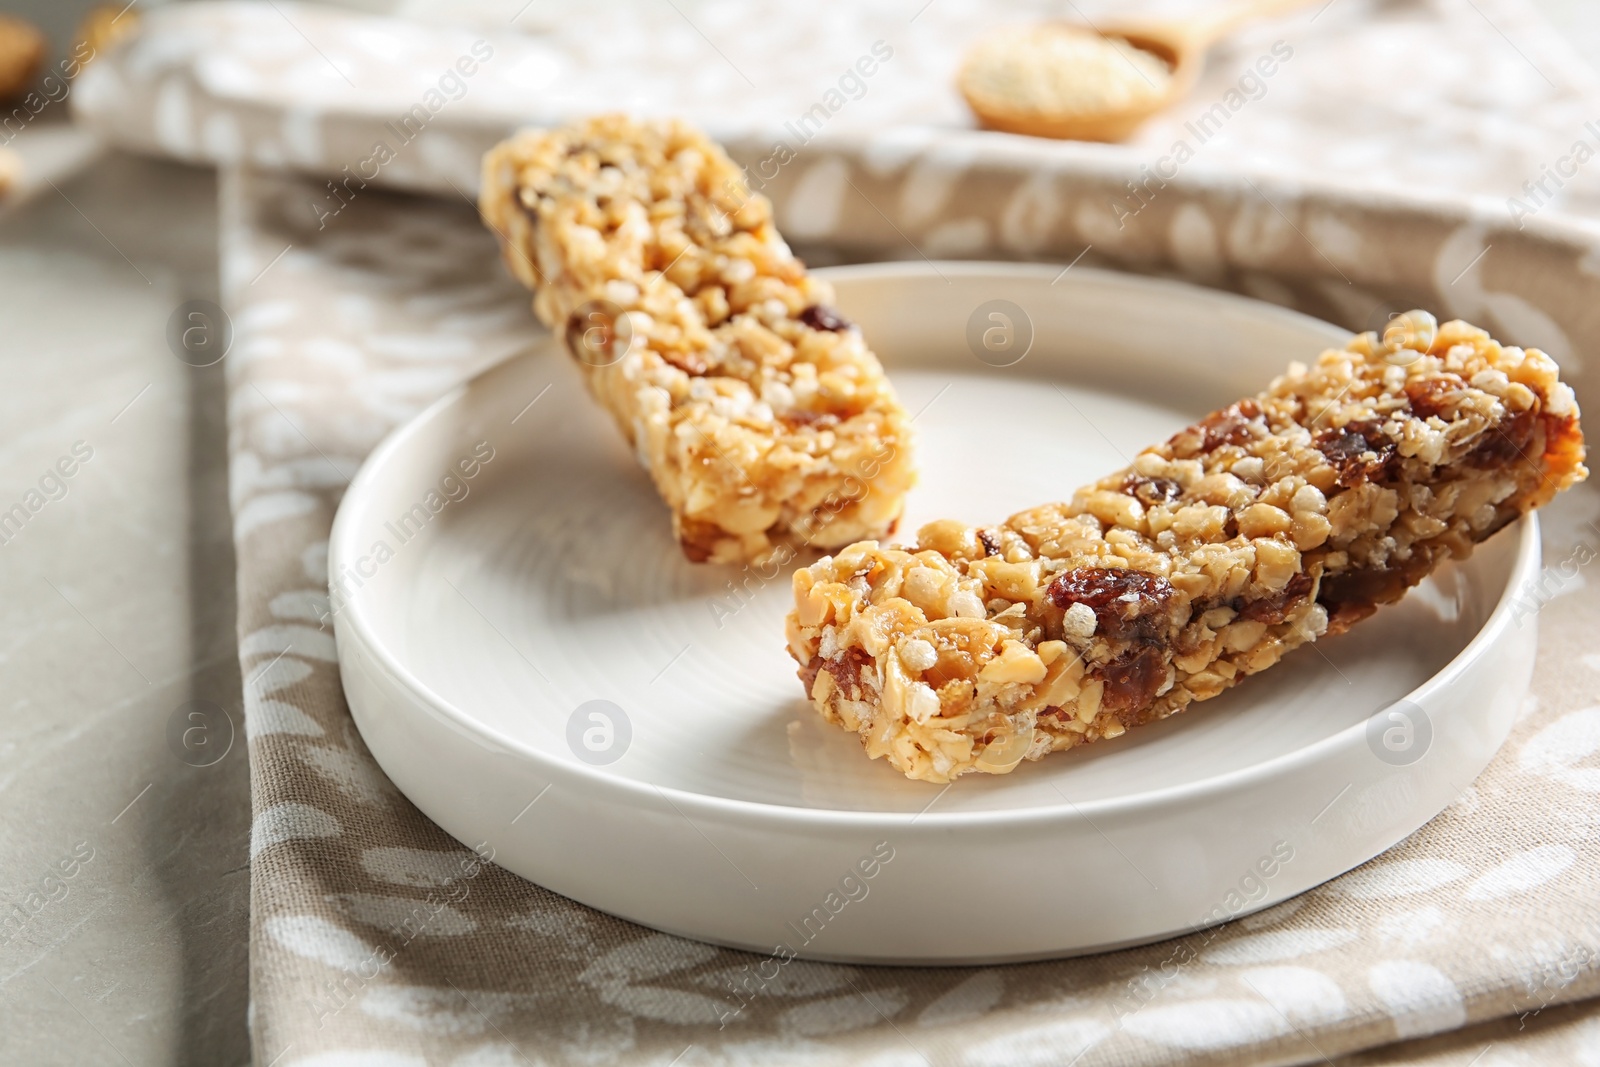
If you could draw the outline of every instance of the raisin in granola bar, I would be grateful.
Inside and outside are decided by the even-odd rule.
[[[831,287],[809,275],[776,230],[769,201],[749,191],[741,170],[708,138],[684,123],[606,116],[562,130],[521,132],[485,156],[480,207],[516,276],[534,291],[537,316],[564,338],[594,394],[617,421],[671,509],[676,533],[689,559],[719,562],[758,558],[783,545],[831,548],[891,531],[913,479],[907,416],[859,331],[832,309]]]
[[[860,735],[867,752],[915,779],[943,783],[971,770],[1004,774],[1023,760],[1124,733],[1127,728],[1169,716],[1271,666],[1294,647],[1340,631],[1400,597],[1444,559],[1465,557],[1476,543],[1587,475],[1577,407],[1554,362],[1541,351],[1500,345],[1478,328],[1412,311],[1383,337],[1362,334],[1309,367],[1296,363],[1264,392],[1206,417],[1071,499],[1019,513],[998,526],[974,529],[946,520],[922,527],[915,550],[858,543],[795,574],[787,637],[808,695],[823,716]]]

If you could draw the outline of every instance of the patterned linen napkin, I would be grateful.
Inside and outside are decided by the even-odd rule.
[[[469,205],[366,191],[325,227],[305,207],[320,181],[230,171],[224,184],[223,286],[236,331],[229,367],[232,483],[253,793],[252,994],[256,1058],[271,1064],[899,1064],[972,1065],[1308,1062],[1495,1020],[1430,1049],[1390,1049],[1365,1062],[1443,1061],[1475,1042],[1512,1048],[1521,1024],[1552,1054],[1586,1039],[1585,1022],[1555,1013],[1556,1005],[1600,994],[1600,865],[1595,846],[1600,820],[1600,658],[1592,639],[1600,614],[1584,565],[1600,551],[1600,492],[1581,488],[1546,512],[1543,582],[1518,594],[1543,639],[1535,686],[1500,757],[1435,821],[1367,866],[1258,915],[1162,944],[1084,959],[976,969],[854,967],[796,961],[727,1022],[740,977],[761,958],[659,934],[595,912],[478,861],[398,796],[363,748],[342,698],[325,611],[325,553],[334,508],[355,466],[381,436],[444,389],[529,342],[537,328]],[[1261,294],[1360,329],[1415,303],[1466,317],[1559,354],[1583,401],[1600,411],[1600,392],[1580,355],[1600,341],[1600,227],[1516,226],[1429,203],[1307,192],[1290,184],[1175,186],[1110,239],[1094,216],[1071,207],[1103,200],[1116,178],[1055,174],[1045,201],[1029,161],[976,160],[945,173],[940,211],[907,212],[926,166],[868,166],[843,155],[809,163],[837,173],[838,203],[811,202],[830,224],[814,236],[905,250],[954,218],[972,220],[981,255],[1017,255],[1015,216],[1031,208],[1026,253],[1067,261],[1092,243],[1091,259]],[[775,187],[787,205],[803,192]]]
[[[760,183],[774,170],[794,171],[821,149],[892,169],[916,157],[930,160],[932,175],[906,188],[912,202],[935,198],[942,165],[991,154],[1029,160],[1042,171],[1117,173],[1120,210],[1132,213],[1175,178],[1272,174],[1317,184],[1485,195],[1512,219],[1563,211],[1600,215],[1600,81],[1524,0],[1330,0],[1242,29],[1214,48],[1194,92],[1123,145],[1086,145],[979,132],[951,83],[964,49],[999,18],[1105,20],[1193,12],[1212,0],[1019,0],[998,11],[984,0],[823,0],[774,7],[737,0],[538,0],[410,0],[401,10],[432,20],[381,19],[323,6],[277,1],[172,5],[149,13],[145,32],[90,65],[73,90],[74,113],[117,145],[197,161],[297,169],[334,178],[314,207],[325,214],[370,183],[448,193],[475,188],[480,155],[515,125],[559,122],[611,109],[688,117],[722,140]],[[950,226],[925,235],[928,254],[964,254],[982,246],[970,229]]]

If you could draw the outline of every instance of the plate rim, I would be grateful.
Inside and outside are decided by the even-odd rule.
[[[555,757],[484,724],[437,693],[411,672],[376,634],[358,596],[333,615],[337,655],[340,641],[355,640],[386,674],[420,700],[429,712],[489,747],[507,751],[529,762],[552,780],[564,778],[647,802],[653,797],[731,819],[757,819],[785,824],[905,829],[918,821],[927,829],[1012,828],[1042,822],[1075,822],[1098,816],[1134,815],[1186,799],[1202,801],[1257,786],[1319,760],[1333,750],[1364,743],[1366,720],[1359,721],[1321,739],[1270,759],[1181,784],[1146,790],[1126,796],[1026,807],[950,812],[900,812],[822,808],[729,797],[613,775],[606,770]],[[341,498],[328,540],[328,570],[331,587],[346,554],[360,546],[343,546],[353,535],[355,505],[377,481],[380,469],[432,420],[490,378],[521,361],[559,348],[553,336],[545,336],[453,387],[390,432],[368,455]],[[1399,699],[1423,703],[1465,671],[1510,625],[1512,600],[1541,563],[1538,515],[1530,512],[1508,526],[1518,537],[1507,581],[1478,631],[1443,667]],[[945,278],[942,269],[974,276],[1066,280],[1052,265],[995,261],[930,260],[855,264],[817,269],[814,273],[828,281],[878,277]],[[1081,268],[1079,279],[1206,296],[1284,318],[1331,326],[1323,320],[1255,298],[1177,280],[1099,268]]]

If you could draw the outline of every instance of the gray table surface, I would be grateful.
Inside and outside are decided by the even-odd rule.
[[[46,505],[0,547],[0,946],[0,1064],[246,1064],[249,798],[237,658],[221,367],[193,368],[173,357],[165,338],[168,317],[183,300],[217,297],[215,187],[211,172],[103,153],[46,121],[13,144],[47,184],[0,216],[0,512],[20,500],[80,441],[94,452]],[[226,708],[236,732],[231,751],[207,767],[169,742],[171,724],[193,700]],[[1600,7],[1591,0],[1536,0],[1581,51],[1600,68]],[[64,39],[87,3],[32,0],[9,5]],[[56,865],[77,856],[69,878]]]
[[[93,455],[0,550],[0,888],[11,924],[0,936],[0,1064],[243,1063],[249,1058],[245,1029],[249,803],[237,660],[221,367],[191,369],[166,350],[165,320],[183,299],[216,296],[215,180],[209,172],[111,155],[0,220],[0,508],[16,503],[80,440]],[[210,767],[190,766],[168,746],[168,724],[177,709],[195,699],[227,708],[240,731],[230,752]],[[51,873],[73,850],[91,857],[68,879]]]

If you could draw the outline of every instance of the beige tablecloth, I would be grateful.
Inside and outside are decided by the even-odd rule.
[[[441,390],[527,341],[533,323],[467,205],[372,193],[322,231],[300,207],[317,186],[305,180],[232,174],[225,195],[226,288],[238,331],[229,374],[242,646],[254,777],[253,980],[257,1051],[264,1061],[330,1049],[384,1050],[384,1062],[668,1062],[808,1062],[1069,1063],[1170,1063],[1204,1051],[1262,1063],[1313,1059],[1600,993],[1600,866],[1595,859],[1600,662],[1593,639],[1600,607],[1579,580],[1556,580],[1536,595],[1543,643],[1536,686],[1501,757],[1445,813],[1394,850],[1354,873],[1256,916],[1174,942],[1095,958],[980,970],[856,968],[798,962],[724,1028],[730,983],[757,958],[650,932],[588,910],[490,867],[481,867],[395,793],[364,751],[341,699],[330,636],[319,628],[327,532],[345,479],[382,434]],[[1537,326],[1574,353],[1600,335],[1585,273],[1593,236],[1515,233],[1397,208],[1326,203],[1263,187],[1279,208],[1264,216],[1252,190],[1185,190],[1141,216],[1140,262],[1178,260],[1173,234],[1208,226],[1225,233],[1280,217],[1287,231],[1250,265],[1302,306],[1330,313],[1325,291],[1342,280],[1294,234],[1334,216],[1358,245],[1406,236],[1406,256],[1344,262],[1351,284],[1469,313],[1507,337]],[[1600,495],[1583,489],[1548,512],[1546,554],[1553,565],[1600,550]],[[1025,192],[1029,173],[987,168],[964,174],[977,203],[998,214]],[[1433,280],[1453,269],[1466,232],[1490,247],[1459,297]],[[1567,361],[1583,400],[1594,394],[1575,356]],[[1221,279],[1241,277],[1225,252]]]
[[[361,108],[284,106],[234,54],[178,35],[111,56],[79,108],[144,147],[233,161],[223,187],[223,281],[236,335],[228,360],[232,482],[253,800],[252,992],[257,1060],[273,1064],[754,1063],[1114,1064],[1311,1062],[1441,1032],[1456,1036],[1369,1054],[1370,1063],[1467,1061],[1482,1044],[1557,1058],[1595,1035],[1583,1018],[1553,1006],[1600,993],[1600,861],[1600,705],[1599,604],[1578,561],[1600,552],[1600,493],[1580,489],[1546,514],[1548,582],[1524,593],[1542,630],[1538,677],[1502,755],[1433,823],[1364,868],[1261,914],[1173,942],[1081,960],[976,969],[860,968],[797,962],[724,1027],[731,983],[757,958],[647,931],[578,906],[474,859],[399,797],[366,753],[342,699],[325,611],[325,540],[343,486],[380,437],[446,388],[524,345],[537,328],[470,208],[452,189],[476,142],[508,119],[490,108],[408,157],[407,184],[443,189],[445,199],[414,199],[362,187],[329,218],[325,181],[262,172],[280,162],[316,170],[360,147],[392,92]],[[1165,185],[1126,186],[1230,86],[1278,30],[1243,36],[1192,113],[1129,149],[1050,145],[947,128],[866,125],[809,146],[765,187],[792,237],[873,257],[953,254],[1074,260],[1167,274],[1260,296],[1361,329],[1415,304],[1474,319],[1508,340],[1548,348],[1592,407],[1600,397],[1584,358],[1600,339],[1600,226],[1560,219],[1561,200],[1519,215],[1494,188],[1541,176],[1540,152],[1565,151],[1600,97],[1547,34],[1499,38],[1528,19],[1515,3],[1380,4],[1334,0],[1263,94],[1230,112],[1226,134]],[[293,31],[257,55],[289,54],[301,37],[357,91],[376,91],[303,8],[272,4]],[[388,27],[360,43],[364,55],[407,54]],[[734,32],[691,5],[710,46]],[[576,74],[570,94],[587,107],[602,90]],[[734,132],[747,156],[761,147],[757,123]],[[302,49],[299,77],[330,79]],[[1585,176],[1555,191],[1581,204]],[[1363,182],[1377,164],[1402,181]],[[952,3],[946,31],[973,9]]]

